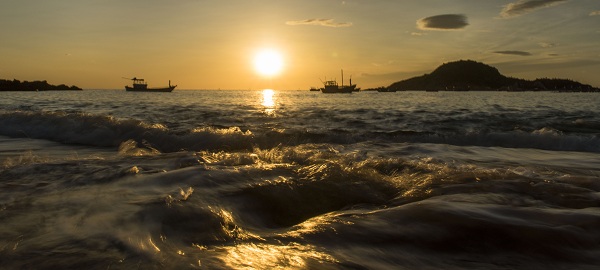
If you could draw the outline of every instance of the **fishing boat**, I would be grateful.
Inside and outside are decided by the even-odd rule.
[[[323,82],[324,86],[321,90],[322,93],[352,93],[356,88],[356,84],[352,84],[352,80],[350,78],[350,85],[344,86],[343,83],[343,70],[341,71],[342,77],[342,86],[338,85],[337,81],[333,80],[331,80]]]
[[[129,79],[133,81],[132,87],[130,86],[125,86],[125,90],[127,91],[140,92],[172,92],[175,88],[178,85],[171,85],[170,79],[168,87],[150,88],[148,88],[148,86],[144,79],[139,79],[135,77],[134,78]]]

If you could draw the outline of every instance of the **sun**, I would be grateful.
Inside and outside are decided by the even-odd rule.
[[[259,74],[264,76],[271,77],[280,74],[283,68],[283,58],[281,54],[277,50],[271,49],[263,49],[255,54],[254,61],[254,65],[255,71]]]

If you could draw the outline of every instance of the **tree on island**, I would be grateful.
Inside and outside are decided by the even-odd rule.
[[[397,82],[394,83],[387,88],[395,91],[414,90],[465,91],[473,90],[480,91],[543,91],[547,90],[570,91],[600,91],[599,89],[567,79],[552,79],[544,78],[531,81],[527,80],[508,77],[504,76],[495,68],[485,64],[470,60],[462,60],[443,64],[431,73]]]
[[[0,91],[45,91],[68,90],[83,90],[76,86],[68,86],[64,84],[54,85],[48,84],[46,80],[42,81],[34,81],[30,82],[26,81],[21,82],[21,81],[15,79],[13,80],[8,80],[0,79]]]

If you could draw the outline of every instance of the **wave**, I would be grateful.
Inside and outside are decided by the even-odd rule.
[[[251,132],[243,132],[238,127],[226,128],[205,127],[193,129],[185,134],[174,133],[161,124],[149,124],[139,120],[127,119],[118,119],[112,116],[93,115],[82,113],[48,112],[30,112],[18,111],[0,114],[0,134],[6,136],[45,139],[68,144],[75,144],[104,147],[118,147],[132,140],[142,145],[164,152],[172,152],[185,150],[208,149],[230,149],[235,150],[252,148],[251,140],[253,136]],[[124,149],[131,148],[125,145]]]
[[[249,151],[255,147],[270,148],[280,145],[300,145],[306,143],[350,144],[368,141],[398,143],[428,143],[473,146],[523,148],[564,151],[600,152],[600,137],[594,132],[596,123],[580,119],[573,121],[573,126],[563,128],[569,133],[549,126],[534,129],[494,130],[485,125],[461,129],[458,122],[445,128],[422,130],[409,129],[372,131],[367,128],[344,128],[336,127],[316,129],[249,126],[244,129],[234,126],[205,125],[184,130],[172,130],[160,123],[153,123],[132,119],[122,119],[111,116],[80,113],[15,111],[0,113],[0,135],[15,137],[24,137],[51,140],[62,143],[104,147],[120,147],[123,154],[131,155],[188,150],[196,151],[205,150],[238,151]]]
[[[539,264],[565,264],[565,268],[577,268],[598,262],[600,187],[598,176],[586,168],[587,175],[561,173],[546,166],[532,167],[525,165],[490,167],[448,162],[434,158],[379,157],[351,146],[324,144],[304,144],[296,146],[278,146],[268,149],[255,148],[249,152],[202,151],[136,155],[106,159],[32,163],[0,170],[0,203],[4,228],[0,256],[9,268],[21,268],[39,264],[40,268],[62,267],[123,268],[139,267],[180,269],[201,266],[209,269],[254,267],[263,269],[276,267],[349,269],[427,268],[499,268],[542,269]]]

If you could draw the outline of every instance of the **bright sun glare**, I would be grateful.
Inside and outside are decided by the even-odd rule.
[[[254,67],[256,71],[261,75],[266,76],[273,76],[277,75],[282,71],[283,65],[283,59],[281,55],[278,51],[271,49],[265,49],[260,51],[255,55],[254,60]]]

